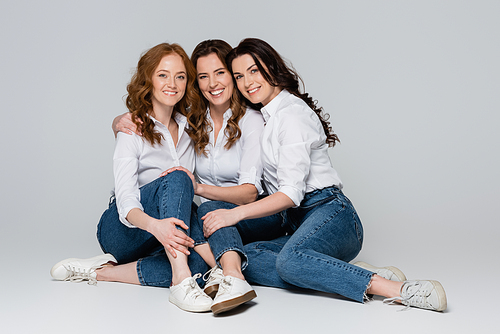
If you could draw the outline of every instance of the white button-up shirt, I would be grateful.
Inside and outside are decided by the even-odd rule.
[[[135,133],[131,135],[120,132],[117,135],[113,160],[113,165],[115,181],[115,194],[117,207],[121,222],[128,227],[135,227],[126,220],[128,214],[134,207],[143,210],[140,200],[140,187],[153,181],[164,171],[172,167],[178,166],[182,166],[191,171],[194,171],[195,155],[192,140],[185,131],[187,124],[186,116],[176,113],[175,120],[178,125],[178,142],[176,147],[167,127],[152,117],[151,118],[155,123],[155,129],[162,134],[164,138],[159,145],[152,146],[151,144]]]
[[[328,153],[328,146],[326,142],[326,136],[318,116],[304,101],[283,89],[278,95],[261,110],[266,123],[261,139],[261,146],[263,169],[263,178],[270,194],[280,191],[286,195],[298,206],[307,192],[335,185],[341,188],[342,184],[338,174],[332,166]]]
[[[196,155],[196,174],[200,183],[210,185],[223,187],[240,185],[248,183],[255,185],[259,193],[262,193],[261,181],[262,169],[259,139],[264,127],[264,121],[262,115],[257,111],[247,108],[244,116],[240,119],[238,124],[241,130],[241,136],[233,145],[229,150],[224,147],[227,142],[227,137],[224,131],[227,125],[227,121],[233,115],[230,108],[223,114],[223,124],[217,137],[217,141],[214,146],[215,138],[213,130],[209,133],[209,142],[206,147],[207,156],[201,155]],[[213,129],[214,124],[209,112],[207,109],[207,118]],[[207,201],[208,199],[200,197],[201,202]]]

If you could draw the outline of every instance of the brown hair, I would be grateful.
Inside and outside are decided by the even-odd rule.
[[[198,108],[191,108],[188,114],[188,122],[190,126],[188,132],[194,142],[195,150],[197,154],[206,154],[205,146],[209,143],[209,132],[213,130],[207,119],[206,114],[209,104],[208,100],[202,94],[196,79],[195,81],[195,88],[201,98],[201,102]],[[243,99],[234,82],[234,78],[232,78],[234,86],[233,92],[230,101],[230,106],[232,114],[228,121],[224,132],[227,137],[227,142],[224,147],[227,149],[231,148],[241,136],[241,130],[238,125],[238,123],[245,113],[246,109],[242,103]],[[195,48],[191,57],[192,64],[196,67],[198,59],[211,54],[215,54],[227,69],[225,58],[232,48],[228,43],[222,40],[206,40],[199,43]]]
[[[153,74],[163,57],[173,54],[177,54],[182,58],[187,74],[187,82],[185,94],[179,102],[174,106],[173,118],[176,112],[186,116],[188,108],[199,108],[199,97],[194,88],[194,83],[196,80],[196,71],[188,56],[180,45],[174,44],[162,43],[151,48],[142,55],[138,63],[136,71],[127,87],[126,106],[132,114],[132,119],[142,134],[143,138],[148,141],[151,145],[160,144],[163,137],[160,133],[154,130],[154,123],[148,115],[153,111],[152,99],[153,85],[152,80]]]
[[[279,53],[266,42],[256,38],[248,38],[241,41],[238,46],[231,51],[226,58],[227,63],[232,73],[232,61],[238,57],[247,54],[251,56],[265,80],[272,86],[284,89],[301,99],[316,113],[320,120],[324,131],[327,137],[326,142],[331,147],[335,146],[336,142],[340,142],[337,136],[332,130],[328,121],[329,115],[323,113],[323,108],[317,106],[317,101],[312,98],[307,92],[301,93],[299,87],[300,82],[304,88],[303,82],[291,65],[287,65]],[[267,68],[267,70],[263,68],[262,62]],[[244,100],[249,103],[247,99]]]

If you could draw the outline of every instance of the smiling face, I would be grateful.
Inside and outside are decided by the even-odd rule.
[[[232,62],[233,75],[236,81],[238,88],[245,98],[246,98],[251,102],[255,104],[262,103],[264,106],[277,96],[281,90],[281,88],[272,85],[267,82],[260,72],[253,58],[248,53],[235,58]],[[263,66],[265,68],[264,63]]]
[[[230,100],[233,92],[234,86],[230,72],[227,69],[219,58],[214,52],[210,54],[199,58],[196,64],[198,85],[202,93],[209,103],[211,109],[220,108],[222,112],[230,108]]]
[[[183,97],[186,89],[187,81],[187,74],[185,66],[181,57],[175,53],[163,57],[153,74],[152,80],[153,86],[152,97],[153,109],[158,108],[173,108]]]

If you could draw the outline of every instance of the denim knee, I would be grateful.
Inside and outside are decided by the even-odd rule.
[[[284,250],[281,250],[276,259],[276,270],[279,276],[287,283],[294,284],[293,279],[297,274],[297,270],[300,270],[300,263],[297,263],[296,253],[289,248]]]

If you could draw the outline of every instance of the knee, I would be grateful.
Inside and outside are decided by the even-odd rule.
[[[161,179],[162,184],[168,187],[169,186],[174,187],[177,189],[180,187],[185,187],[194,192],[193,185],[193,183],[191,179],[186,172],[180,170],[176,170],[164,176]]]
[[[199,218],[203,217],[203,216],[212,211],[216,210],[220,208],[220,202],[218,201],[209,201],[202,203],[198,208],[197,213]]]
[[[190,178],[186,172],[179,170],[175,170],[171,172],[163,177],[163,179],[172,180],[179,180],[180,182],[184,182],[189,181],[191,184],[192,182]]]
[[[288,249],[289,250],[282,250],[278,255],[276,261],[276,269],[279,276],[285,281],[291,283],[293,279],[295,271],[295,267],[297,267],[297,256],[292,250]]]

